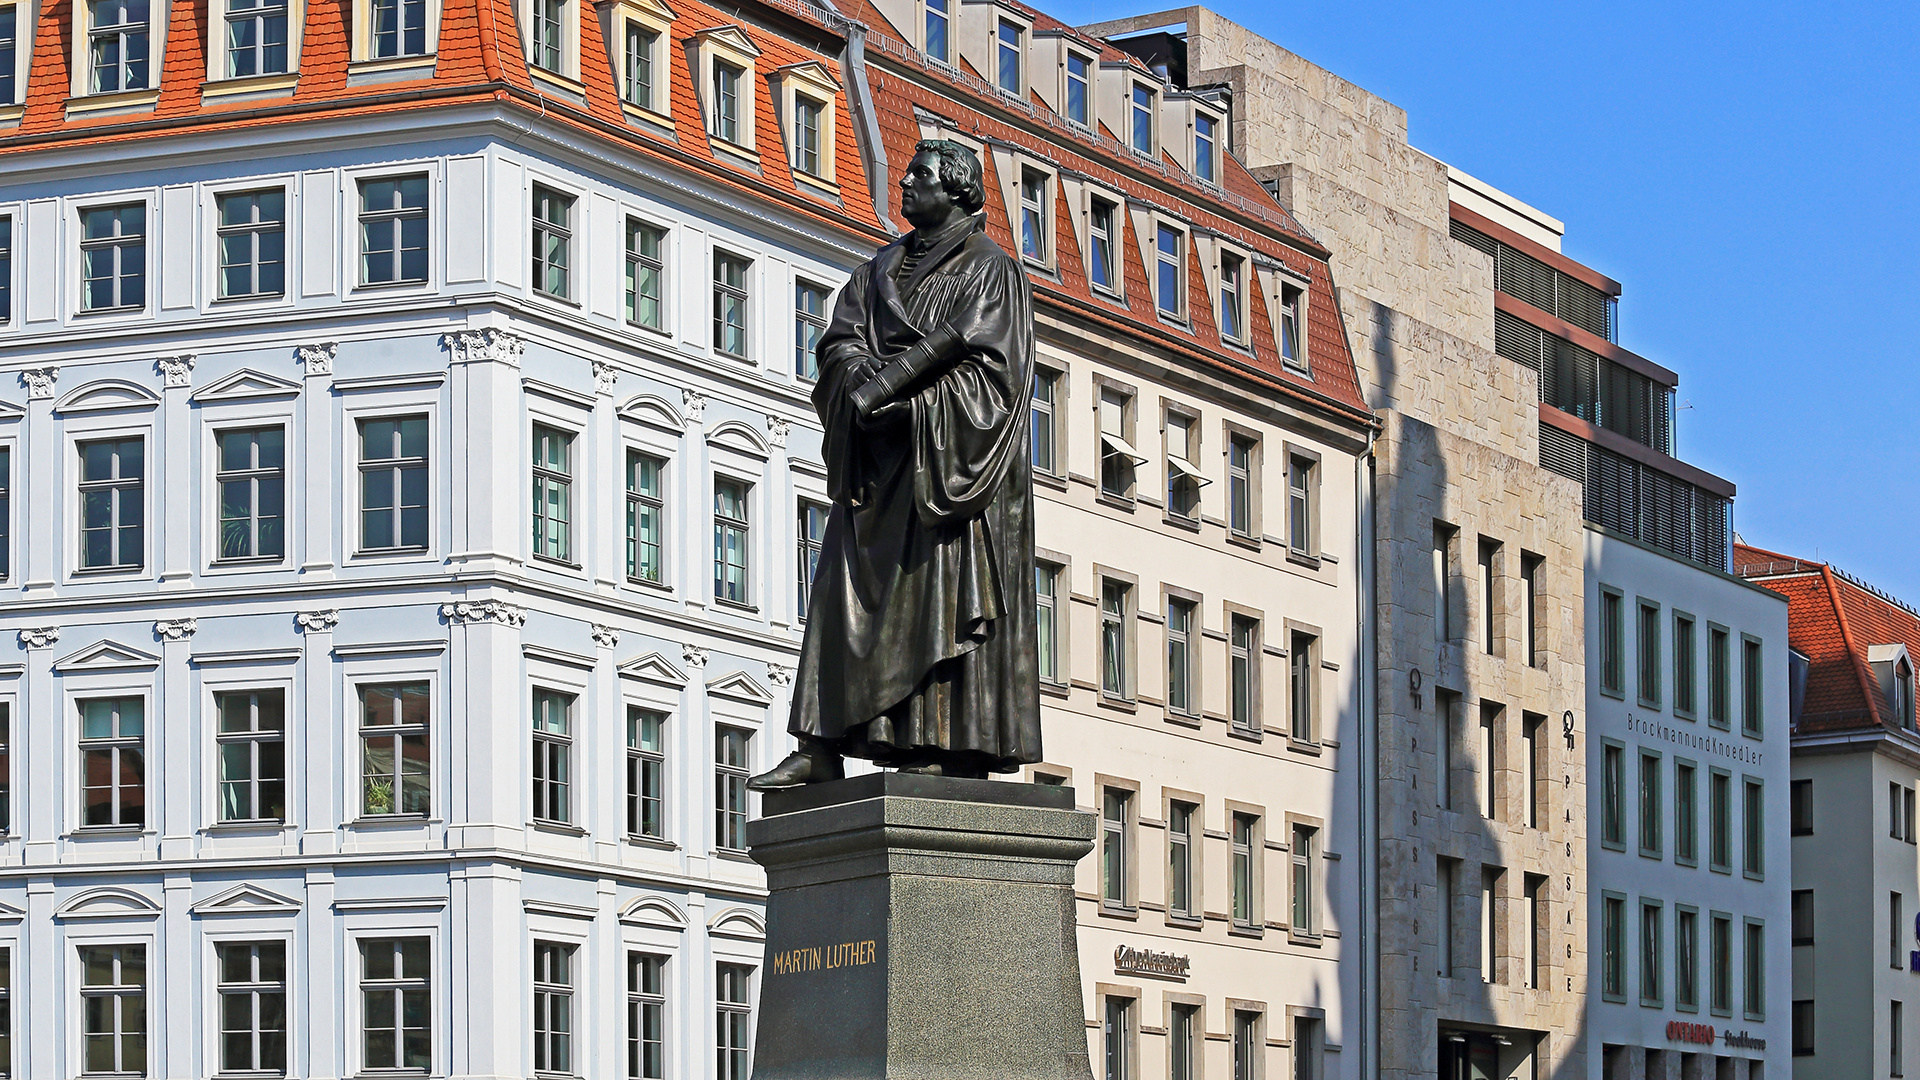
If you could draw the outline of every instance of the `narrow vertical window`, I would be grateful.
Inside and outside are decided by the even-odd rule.
[[[1732,1009],[1732,947],[1731,918],[1716,915],[1711,918],[1709,948],[1710,990],[1710,1007],[1713,1012],[1728,1013]]]
[[[628,19],[625,25],[625,68],[622,88],[624,99],[636,107],[650,111],[659,111],[655,103],[654,58],[660,35],[637,22]]]
[[[1169,514],[1190,521],[1199,518],[1201,486],[1207,481],[1193,461],[1197,450],[1193,420],[1185,416],[1169,413],[1166,418],[1165,433],[1167,465],[1166,476],[1167,482],[1166,507]]]
[[[663,480],[666,461],[629,449],[627,456],[626,542],[627,548],[627,576],[634,581],[661,584],[664,579],[664,522],[665,510]]]
[[[83,826],[91,828],[142,827],[146,822],[145,806],[144,699],[135,697],[84,700],[78,703],[81,720],[79,748],[81,755]]]
[[[1658,755],[1642,752],[1639,761],[1639,854],[1655,857],[1661,856],[1663,846],[1662,783],[1662,761]]]
[[[535,184],[533,191],[532,240],[532,279],[537,290],[549,296],[562,299],[571,299],[571,243],[573,236],[571,221],[575,198]],[[535,0],[536,7],[544,6],[553,0]]]
[[[1521,642],[1528,667],[1540,667],[1540,636],[1542,628],[1539,618],[1542,558],[1534,555],[1523,554],[1521,562],[1522,615]]]
[[[280,296],[285,292],[285,192],[280,189],[219,195],[216,200],[219,259],[219,297]]]
[[[103,311],[144,307],[146,296],[146,208],[144,203],[88,209],[81,211],[82,238],[80,244],[83,276],[82,307],[83,311]]]
[[[627,955],[627,1080],[665,1080],[665,971],[667,956],[631,951]]]
[[[1500,617],[1497,571],[1501,544],[1482,538],[1478,546],[1478,560],[1480,623],[1480,648],[1486,655],[1495,655],[1498,651],[1498,637]]]
[[[1126,624],[1131,602],[1131,588],[1127,584],[1109,579],[1102,582],[1101,609],[1102,693],[1108,696],[1125,699],[1131,696],[1130,664],[1128,654],[1128,628]]]
[[[1133,1064],[1134,1015],[1138,1003],[1134,998],[1108,994],[1104,998],[1104,1019],[1102,1033],[1104,1063],[1103,1080],[1136,1080]]]
[[[360,420],[360,486],[361,550],[425,549],[428,538],[428,421],[426,415]]]
[[[1224,341],[1245,343],[1245,286],[1244,261],[1236,256],[1222,254],[1219,266],[1219,301],[1217,315],[1219,333]]]
[[[666,231],[633,219],[628,219],[625,258],[626,265],[625,300],[627,320],[632,324],[659,330],[664,326],[662,292],[664,273],[663,249]]]
[[[1118,278],[1113,255],[1114,218],[1115,208],[1113,204],[1095,197],[1090,203],[1089,218],[1089,242],[1086,263],[1086,268],[1090,284],[1111,293],[1116,290]]]
[[[748,545],[749,539],[748,494],[751,486],[738,481],[716,478],[714,485],[714,594],[716,599],[738,604],[750,603],[748,587]]]
[[[1058,651],[1060,631],[1058,597],[1060,568],[1046,563],[1036,563],[1036,635],[1038,654],[1037,675],[1041,682],[1052,684],[1062,683]]]
[[[1643,901],[1641,905],[1640,996],[1642,1005],[1660,1005],[1664,999],[1662,984],[1664,927],[1662,908],[1659,904]]]
[[[1290,689],[1290,737],[1301,742],[1317,742],[1318,723],[1317,708],[1320,658],[1318,637],[1308,633],[1295,631],[1290,634],[1289,647]]]
[[[215,434],[220,463],[215,477],[219,495],[219,560],[280,559],[285,553],[285,429],[273,427],[221,432]]]
[[[220,1010],[220,1059],[222,1072],[284,1075],[287,1070],[287,989],[286,946],[284,942],[217,944],[218,981],[217,988]]]
[[[1889,1001],[1889,1076],[1896,1077],[1904,1077],[1904,1030],[1903,1003],[1899,1001]]]
[[[13,250],[13,219],[9,216],[0,216],[0,326],[11,322]],[[0,84],[10,80],[12,70],[11,50],[0,50],[0,76]],[[17,4],[0,8],[0,29],[4,28],[17,9]],[[11,95],[0,91],[0,104],[11,102]]]
[[[80,540],[82,569],[136,570],[144,564],[144,439],[85,441],[77,445],[81,460],[80,498],[81,502]]]
[[[1199,1034],[1199,1005],[1183,1002],[1172,1002],[1169,1007],[1169,1080],[1197,1080],[1197,1069]]]
[[[1262,1014],[1256,1011],[1235,1009],[1233,1013],[1232,1040],[1232,1080],[1262,1080],[1263,1074],[1265,1039],[1262,1029]]]
[[[426,816],[430,811],[430,697],[427,683],[360,686],[363,790],[362,813],[368,816],[403,814]]]
[[[1144,84],[1136,83],[1132,87],[1129,104],[1130,124],[1130,145],[1135,152],[1150,156],[1154,150],[1154,126],[1156,107],[1156,96],[1153,90]]]
[[[924,52],[928,58],[944,63],[950,62],[949,41],[950,15],[949,0],[924,0]]]
[[[1638,606],[1637,642],[1638,646],[1638,698],[1641,705],[1651,708],[1658,708],[1661,700],[1660,674],[1662,669],[1661,624],[1659,606],[1642,601]]]
[[[1614,745],[1606,745],[1603,750],[1603,797],[1602,838],[1603,844],[1619,846],[1624,844],[1624,749]]]
[[[1675,715],[1690,718],[1697,710],[1697,691],[1696,624],[1693,617],[1676,612],[1673,621],[1673,680],[1672,705]]]
[[[826,302],[830,290],[823,286],[800,280],[796,285],[795,320],[795,373],[799,378],[810,381],[817,380],[819,375],[818,344],[828,325]]]
[[[801,499],[797,513],[797,611],[801,620],[808,617],[812,586],[817,574],[822,551],[829,510],[825,505]]]
[[[1065,111],[1067,119],[1082,127],[1090,126],[1090,62],[1086,57],[1070,52],[1067,55],[1065,72],[1066,80]]]
[[[228,0],[226,22],[227,77],[232,78],[285,73],[288,69],[288,13],[284,0]]]
[[[371,0],[371,58],[378,59],[426,55],[426,0]]]
[[[1288,473],[1288,546],[1291,553],[1308,558],[1318,558],[1315,524],[1316,462],[1311,458],[1294,456],[1289,458]]]
[[[536,941],[534,945],[533,1014],[534,1069],[535,1073],[572,1074],[573,996],[574,947],[562,944]]]
[[[1184,714],[1195,714],[1199,711],[1193,687],[1195,634],[1194,629],[1195,603],[1180,599],[1168,599],[1166,630],[1167,656],[1167,707],[1169,711]]]
[[[1743,734],[1759,737],[1763,730],[1764,691],[1762,645],[1760,641],[1743,637],[1741,655],[1741,717]],[[1899,724],[1906,726],[1903,717]]]
[[[392,939],[369,939],[360,941],[362,961],[362,1065],[368,1070],[402,1070],[426,1072],[432,1069],[430,942],[424,936]]]
[[[1194,174],[1200,180],[1211,183],[1217,180],[1216,155],[1218,122],[1212,117],[1196,112],[1194,122],[1195,145],[1194,150]]]
[[[1709,795],[1710,862],[1713,869],[1726,870],[1731,869],[1732,783],[1730,775],[1716,771],[1710,774]]]
[[[1892,969],[1903,969],[1906,965],[1906,957],[1904,953],[1905,925],[1903,894],[1891,891],[1888,895],[1887,922],[1888,963]]]
[[[143,1076],[147,1073],[148,1002],[147,997],[148,969],[145,945],[131,944],[79,948],[83,1021],[80,1071],[84,1074],[121,1074]]]
[[[1109,908],[1131,908],[1129,886],[1132,867],[1132,793],[1122,789],[1104,788],[1103,792],[1101,858],[1102,903]]]
[[[149,0],[89,0],[88,35],[92,93],[100,94],[149,88]]]
[[[1023,31],[1018,25],[1006,20],[1000,20],[997,31],[996,66],[998,88],[1005,93],[1018,96],[1022,93]]]
[[[279,688],[215,694],[215,707],[218,718],[219,788],[220,792],[219,815],[221,821],[270,821],[286,819],[285,691]]]
[[[1233,729],[1248,734],[1260,734],[1262,727],[1259,715],[1260,626],[1258,620],[1245,616],[1235,615],[1230,618],[1229,650],[1230,684],[1229,720]]]
[[[1528,874],[1524,879],[1524,902],[1526,909],[1525,941],[1522,960],[1525,973],[1525,986],[1530,989],[1540,989],[1545,985],[1544,954],[1542,947],[1542,935],[1549,923],[1547,909],[1547,880],[1544,876]]]
[[[1457,724],[1456,717],[1460,709],[1459,694],[1442,689],[1435,692],[1435,726],[1434,739],[1437,781],[1436,786],[1437,805],[1442,809],[1455,810],[1455,790],[1454,766],[1457,746],[1461,740],[1456,731]]]
[[[824,108],[821,102],[799,95],[795,95],[793,142],[795,150],[795,166],[800,172],[817,177],[824,176],[821,132]]]
[[[1794,947],[1815,944],[1815,893],[1813,889],[1797,889],[1792,891],[1790,900],[1791,934],[1791,943]],[[1896,948],[1900,943],[1900,920],[1897,915],[1891,921],[1890,939]],[[1899,966],[1904,966],[1904,956],[1902,962]]]
[[[1021,228],[1021,254],[1024,259],[1045,265],[1049,258],[1047,223],[1050,215],[1049,180],[1046,174],[1031,169],[1022,171],[1020,186]]]
[[[1169,914],[1184,918],[1198,918],[1202,915],[1196,901],[1195,878],[1196,872],[1194,827],[1197,807],[1190,803],[1171,801],[1168,808],[1168,896]]]
[[[1794,779],[1790,785],[1790,835],[1797,836],[1814,835],[1813,781],[1809,779]]]
[[[574,561],[571,544],[573,515],[571,499],[572,474],[571,463],[572,433],[541,425],[535,425],[532,432],[533,452],[532,475],[532,549],[535,556],[566,563]]]
[[[750,1039],[752,1027],[751,998],[751,982],[754,969],[744,965],[721,963],[716,968],[716,1080],[749,1080],[751,1070],[750,1059]]]
[[[1550,774],[1545,755],[1549,746],[1549,737],[1545,734],[1546,716],[1523,712],[1522,723],[1523,749],[1523,774],[1521,778],[1522,797],[1524,808],[1524,822],[1528,828],[1542,828],[1545,817],[1543,778]]]
[[[1031,448],[1033,469],[1040,474],[1057,475],[1057,414],[1060,374],[1044,369],[1037,369],[1031,399]]]
[[[1743,873],[1749,876],[1758,877],[1764,873],[1764,863],[1766,834],[1764,827],[1764,787],[1760,780],[1747,778],[1743,785]]]
[[[1697,768],[1689,763],[1676,761],[1675,766],[1673,821],[1674,833],[1673,846],[1675,861],[1687,865],[1698,865],[1698,815]]]
[[[1254,538],[1255,519],[1253,502],[1255,495],[1253,480],[1255,444],[1251,438],[1233,434],[1228,441],[1227,468],[1228,483],[1227,494],[1227,525],[1232,535],[1247,539]]]
[[[1482,870],[1482,888],[1480,894],[1480,976],[1483,983],[1501,982],[1498,962],[1501,951],[1499,916],[1499,890],[1502,871],[1496,868],[1487,867]]]
[[[744,70],[717,60],[713,65],[713,134],[724,141],[738,145],[742,144],[742,118],[740,112],[740,93]]]
[[[1675,1006],[1687,1011],[1696,1011],[1699,1005],[1698,966],[1699,960],[1698,915],[1695,911],[1676,909],[1675,930]]]
[[[1478,760],[1479,774],[1476,794],[1482,816],[1489,820],[1499,820],[1498,782],[1504,713],[1504,708],[1497,703],[1483,701],[1480,707]]]
[[[1180,318],[1184,310],[1182,285],[1185,273],[1185,235],[1178,230],[1165,224],[1157,226],[1156,237],[1157,269],[1156,284],[1156,303],[1160,313],[1176,318]]]
[[[1452,527],[1436,522],[1434,526],[1431,554],[1431,562],[1434,605],[1434,623],[1437,640],[1443,644],[1449,643],[1455,638],[1453,583],[1451,551],[1455,531]]]
[[[1792,1002],[1792,1052],[1794,1056],[1810,1056],[1816,1052],[1815,1032],[1816,1004],[1811,998]]]
[[[1302,332],[1301,307],[1304,294],[1299,287],[1282,284],[1281,289],[1277,333],[1282,361],[1286,366],[1301,370],[1309,368]]]
[[[532,773],[533,815],[536,820],[563,824],[571,821],[572,751],[571,712],[575,699],[574,695],[545,690],[535,690],[533,696]]]
[[[1609,896],[1602,899],[1602,989],[1604,997],[1623,998],[1626,992],[1624,977],[1625,925],[1625,899]]]
[[[1434,901],[1436,912],[1437,967],[1440,978],[1452,979],[1454,970],[1455,904],[1457,860],[1441,857],[1436,861],[1436,876]]]
[[[361,180],[359,223],[361,259],[361,285],[426,281],[428,264],[428,178],[424,175]]]
[[[664,838],[664,809],[665,763],[664,731],[666,714],[630,705],[626,711],[626,831],[629,836]]]
[[[1600,596],[1600,670],[1602,692],[1616,697],[1625,696],[1623,600],[1622,595],[1604,589]]]
[[[1316,886],[1314,870],[1314,861],[1317,854],[1317,829],[1296,824],[1292,829],[1290,857],[1291,867],[1291,927],[1294,934],[1313,935],[1318,933],[1316,917]]]
[[[1709,704],[1708,721],[1714,726],[1725,728],[1731,725],[1731,666],[1730,637],[1728,631],[1722,628],[1710,626],[1708,658]]]
[[[746,849],[747,793],[746,782],[748,778],[750,733],[740,729],[722,727],[717,729],[715,738],[716,846],[723,850],[742,851]]]
[[[1260,924],[1257,893],[1259,882],[1259,857],[1258,817],[1252,814],[1236,812],[1231,815],[1230,841],[1231,861],[1231,917],[1234,925],[1243,928],[1258,928]]]
[[[1764,925],[1750,920],[1744,924],[1745,937],[1743,955],[1744,983],[1744,1016],[1753,1019],[1763,1018],[1765,1011],[1765,972],[1766,966]]]
[[[17,87],[16,80],[18,37],[18,3],[10,3],[0,7],[0,105],[16,104],[17,100]],[[0,1056],[0,1069],[8,1065],[4,1056]]]
[[[12,828],[11,814],[10,721],[10,704],[0,702],[0,837],[10,833]],[[0,1076],[8,1075],[5,1071],[9,1059],[5,1053],[0,1053]],[[0,1001],[0,1014],[4,1013],[4,1001]]]
[[[1102,388],[1099,399],[1101,494],[1122,499],[1132,499],[1137,465],[1145,460],[1137,453],[1128,437],[1131,398],[1122,392]]]
[[[713,285],[713,346],[717,352],[743,360],[747,355],[747,326],[749,295],[747,278],[750,261],[740,257],[717,251],[714,256]]]

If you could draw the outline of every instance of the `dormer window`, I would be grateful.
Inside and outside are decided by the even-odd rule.
[[[1276,331],[1281,359],[1286,366],[1306,371],[1308,365],[1302,332],[1305,290],[1298,286],[1282,282],[1280,289],[1280,297],[1276,322]]]
[[[566,0],[532,0],[533,18],[533,39],[531,53],[531,61],[535,67],[554,73],[561,73],[564,23]]]
[[[1030,168],[1022,170],[1020,189],[1020,225],[1022,257],[1029,262],[1045,265],[1049,263],[1049,227],[1051,206],[1049,176],[1045,173]]]
[[[625,27],[625,61],[622,87],[624,100],[644,110],[655,111],[655,92],[654,59],[660,35],[639,22],[628,20]]]
[[[0,106],[9,105],[16,103],[16,79],[18,36],[18,3],[8,3],[0,7]]]
[[[1114,260],[1116,223],[1118,208],[1116,203],[1093,196],[1089,202],[1086,271],[1090,285],[1110,293],[1117,293],[1119,289],[1118,269]]]
[[[1156,228],[1157,275],[1155,280],[1157,309],[1161,314],[1177,319],[1184,315],[1183,286],[1185,275],[1185,253],[1186,235],[1182,230],[1162,222]]]
[[[1217,183],[1218,121],[1210,115],[1196,110],[1194,118],[1194,176],[1207,183]]]
[[[706,98],[703,110],[714,148],[753,158],[756,108],[754,93],[756,63],[761,51],[739,27],[728,25],[700,32],[694,36],[698,66],[695,85],[702,88]]]
[[[794,109],[794,126],[793,137],[795,153],[794,165],[797,169],[810,175],[819,176],[822,168],[821,141],[821,122],[825,106],[821,103],[802,97],[796,101]]]
[[[1157,110],[1157,95],[1154,89],[1145,83],[1135,83],[1132,88],[1129,107],[1130,119],[1130,145],[1135,152],[1150,156],[1154,153],[1154,127]]]
[[[724,62],[715,62],[713,72],[713,90],[714,96],[713,119],[713,133],[723,140],[737,144],[741,142],[740,85],[744,72],[739,68]]]
[[[88,6],[89,87],[91,93],[111,93],[149,88],[149,0],[91,0]]]
[[[371,32],[368,56],[374,60],[426,55],[428,51],[427,36],[427,0],[370,0]]]
[[[772,80],[778,112],[785,119],[783,125],[790,160],[797,180],[818,185],[833,185],[835,173],[836,104],[841,90],[830,69],[818,61],[810,61],[781,69],[773,74]]]
[[[282,74],[288,71],[288,10],[285,0],[227,0],[226,31],[227,77],[238,78],[266,74]]]
[[[1065,68],[1064,112],[1068,120],[1083,127],[1090,127],[1091,73],[1092,63],[1087,57],[1068,51]]]
[[[669,62],[663,52],[676,14],[659,0],[615,0],[604,12],[607,40],[613,51],[610,58],[622,102],[629,112],[637,112],[641,118],[664,127],[672,127],[670,103],[671,83]]]
[[[1219,261],[1219,300],[1217,318],[1220,335],[1224,341],[1244,344],[1246,337],[1246,301],[1245,260],[1238,255],[1222,252]]]
[[[1024,85],[1022,69],[1024,57],[1024,29],[1018,24],[1002,18],[998,23],[996,48],[997,64],[997,86],[1003,92],[1017,97],[1022,95]]]
[[[943,63],[950,63],[950,0],[924,0],[924,38],[923,51],[928,58]]]
[[[1910,666],[1903,657],[1895,666],[1892,683],[1893,692],[1891,706],[1895,725],[1902,728],[1911,728],[1913,724],[1913,674]]]
[[[524,47],[528,64],[536,78],[550,76],[567,81],[561,85],[577,92],[584,90],[577,83],[579,75],[579,17],[573,0],[523,0],[519,11],[525,31]]]

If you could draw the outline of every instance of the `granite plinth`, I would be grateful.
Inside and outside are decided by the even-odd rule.
[[[1073,885],[1075,863],[1093,848],[1094,816],[1075,810],[1070,788],[880,773],[763,795],[763,817],[748,824],[749,851],[769,873],[768,933],[755,1047],[754,1080],[1090,1080],[1077,954]]]

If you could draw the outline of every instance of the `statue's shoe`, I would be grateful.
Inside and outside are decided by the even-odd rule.
[[[844,775],[843,763],[839,755],[814,755],[803,750],[793,752],[774,768],[750,778],[746,784],[749,789],[759,791],[777,790],[825,781],[842,779]]]

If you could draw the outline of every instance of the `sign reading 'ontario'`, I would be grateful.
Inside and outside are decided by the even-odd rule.
[[[803,947],[774,953],[767,960],[770,973],[780,975],[809,973],[834,968],[870,965],[876,962],[876,943],[873,939],[818,947]]]

